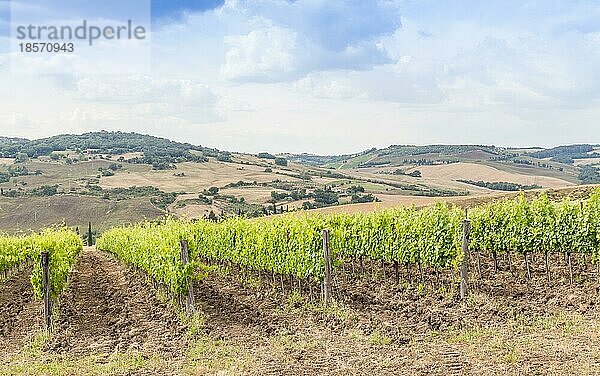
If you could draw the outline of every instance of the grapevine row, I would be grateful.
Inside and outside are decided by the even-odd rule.
[[[201,260],[226,262],[257,271],[295,276],[301,279],[323,280],[324,262],[322,254],[322,229],[330,230],[331,251],[334,267],[352,259],[365,258],[391,263],[414,264],[436,268],[457,267],[461,264],[463,256],[461,244],[464,210],[444,204],[438,204],[420,210],[413,208],[401,208],[365,214],[296,214],[256,219],[232,218],[219,223],[204,221],[194,222],[169,218],[156,222],[146,222],[136,225],[109,230],[97,242],[98,248],[115,254],[127,263],[142,269],[156,280],[165,284],[175,293],[184,293],[187,287],[186,281]],[[472,222],[471,249],[486,252],[545,252],[556,251],[583,252],[593,255],[593,260],[598,261],[600,228],[600,189],[586,202],[565,201],[559,204],[553,203],[544,195],[528,203],[524,197],[496,202],[469,210],[469,216]],[[180,239],[187,240],[192,263],[185,266],[180,260]]]
[[[65,287],[69,273],[78,255],[83,250],[83,244],[79,235],[67,228],[48,228],[37,234],[11,236],[5,235],[0,237],[0,272],[16,267],[27,261],[33,261],[34,266],[31,278],[32,287],[36,297],[41,300],[43,293],[42,270],[40,261],[42,252],[48,252],[50,263],[50,295],[54,300]]]
[[[529,203],[523,196],[513,200],[508,200],[491,203],[472,211],[470,215],[472,225],[471,234],[471,249],[488,253],[500,253],[514,252],[523,253],[540,252],[544,253],[555,252],[571,252],[582,253],[591,255],[593,260],[597,262],[600,249],[600,190],[596,190],[587,201],[578,201],[566,200],[558,204],[551,202],[544,193]]]
[[[303,279],[322,280],[324,273],[324,262],[322,254],[322,229],[329,229],[331,236],[331,251],[335,267],[349,259],[360,257],[443,267],[457,265],[461,251],[459,234],[462,222],[462,211],[441,204],[421,210],[405,208],[360,215],[337,214],[333,215],[290,215],[250,220],[239,218],[234,218],[218,223],[205,221],[193,222],[168,218],[158,222],[147,222],[127,227],[115,228],[106,232],[96,243],[98,248],[115,254],[126,263],[142,269],[156,281],[164,283],[175,293],[185,293],[187,279],[200,260],[227,262],[249,269],[283,275],[290,275]],[[185,266],[180,261],[179,239],[187,239],[191,258],[194,262]]]

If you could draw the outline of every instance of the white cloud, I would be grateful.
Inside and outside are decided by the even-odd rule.
[[[600,5],[591,2],[574,4],[539,2],[440,2],[384,1],[344,2],[309,0],[288,1],[258,0],[250,2],[229,0],[222,8],[186,15],[179,23],[163,26],[153,34],[153,60],[151,75],[93,76],[12,76],[0,69],[1,87],[10,87],[9,99],[0,98],[0,114],[7,109],[26,115],[33,125],[22,131],[0,116],[0,126],[26,136],[97,129],[135,130],[231,150],[314,151],[326,153],[346,152],[395,143],[465,142],[526,145],[533,144],[549,145],[570,142],[600,142],[600,127],[596,126],[600,110]]]
[[[390,61],[386,50],[380,41],[383,36],[393,33],[400,24],[400,18],[394,2],[384,1],[343,2],[311,1],[282,2],[265,0],[252,2],[228,1],[223,8],[187,19],[183,28],[190,32],[206,32],[206,24],[213,25],[215,18],[222,23],[208,33],[212,35],[221,33],[222,40],[227,49],[224,54],[224,61],[220,70],[222,79],[240,82],[279,82],[296,80],[311,72],[340,69],[365,70]],[[212,15],[213,19],[207,20]]]
[[[75,91],[70,93],[74,99],[80,99],[91,103],[109,106],[114,112],[123,114],[122,116],[132,115],[145,118],[176,118],[198,124],[203,123],[220,121],[224,119],[217,107],[218,98],[208,86],[192,80],[159,78],[140,75],[110,79],[82,78],[76,82]]]
[[[209,106],[215,104],[216,96],[208,86],[193,80],[160,78],[143,75],[127,76],[109,79],[102,79],[87,77],[81,78],[76,84],[76,95],[83,99],[91,101],[120,103],[126,105],[134,103],[181,103],[199,106]]]
[[[319,98],[336,99],[361,98],[368,98],[368,93],[357,88],[351,76],[350,72],[343,72],[325,72],[311,73],[294,83],[295,88],[299,91],[307,94],[313,97]]]
[[[276,82],[298,73],[303,64],[303,48],[301,48],[298,35],[289,29],[273,26],[268,26],[263,28],[254,30],[245,35],[225,37],[224,42],[230,47],[226,55],[226,60],[221,69],[221,73],[224,78],[230,80],[268,82]]]

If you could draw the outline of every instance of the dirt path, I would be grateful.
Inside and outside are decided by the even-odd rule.
[[[70,277],[69,288],[62,294],[60,305],[60,317],[56,320],[54,334],[48,344],[48,351],[54,353],[81,356],[96,354],[109,354],[115,352],[138,351],[148,355],[159,355],[163,358],[179,357],[186,348],[184,339],[185,329],[171,307],[157,299],[142,277],[129,271],[124,265],[108,255],[91,248],[86,248],[82,254]]]
[[[35,301],[32,286],[30,282],[31,268],[29,267],[18,272],[6,281],[0,282],[0,344],[2,344],[0,351],[0,359],[5,355],[10,356],[13,352],[17,350],[41,328],[42,328],[43,322],[41,315],[42,304]]]

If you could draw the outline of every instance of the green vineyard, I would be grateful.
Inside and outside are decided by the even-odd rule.
[[[48,252],[50,263],[50,295],[54,300],[65,287],[69,273],[78,255],[83,250],[83,244],[79,235],[67,228],[48,228],[37,234],[14,236],[0,236],[0,273],[19,266],[28,261],[32,261],[34,265],[31,280],[34,292],[37,298],[41,299],[43,295],[42,269],[40,260],[42,252]]]
[[[463,259],[462,242],[464,210],[444,204],[438,204],[424,209],[403,208],[364,214],[304,215],[288,215],[253,220],[234,218],[217,223],[205,221],[194,222],[182,220],[168,219],[109,230],[97,241],[97,248],[114,253],[125,262],[142,269],[154,279],[167,285],[174,293],[185,293],[187,279],[201,260],[226,262],[254,270],[318,281],[323,279],[324,267],[322,230],[330,230],[331,250],[334,268],[348,261],[365,258],[391,263],[437,268],[458,268]],[[470,250],[491,254],[539,252],[575,252],[589,254],[594,261],[598,261],[600,238],[600,189],[587,200],[553,203],[543,194],[529,203],[522,195],[516,199],[495,202],[472,209],[467,213],[471,222]],[[180,259],[180,243],[182,239],[188,240],[191,263],[184,266]]]

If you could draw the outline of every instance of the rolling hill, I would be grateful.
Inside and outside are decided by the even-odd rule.
[[[370,208],[429,203],[439,199],[457,201],[474,197],[495,197],[504,190],[543,188],[559,189],[585,183],[599,182],[595,145],[564,146],[550,149],[534,148],[504,148],[482,145],[433,145],[425,146],[395,145],[382,149],[372,148],[356,154],[329,156],[260,153],[255,155],[223,151],[214,148],[171,141],[163,138],[132,133],[102,131],[76,135],[62,135],[36,140],[0,137],[0,230],[35,229],[59,222],[80,226],[91,220],[101,231],[105,227],[169,214],[193,218],[240,215],[253,217],[301,209],[350,210],[354,207]]]

